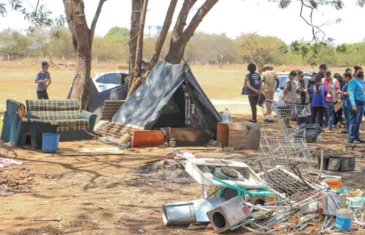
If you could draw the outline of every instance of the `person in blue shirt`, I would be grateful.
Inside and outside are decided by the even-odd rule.
[[[359,134],[360,126],[364,112],[365,98],[365,84],[363,80],[364,78],[364,74],[363,69],[359,67],[355,72],[356,76],[348,83],[348,87],[349,99],[351,109],[350,116],[349,130],[348,143],[352,143],[355,141],[362,143],[365,143],[365,141],[361,140]]]
[[[247,68],[249,72],[250,73],[246,76],[245,83],[248,89],[247,90],[248,97],[251,108],[252,114],[252,119],[250,122],[256,123],[257,121],[257,110],[256,106],[258,103],[259,97],[261,94],[261,83],[262,85],[261,77],[256,71],[258,66],[254,65],[256,64],[250,63]]]
[[[49,71],[48,72],[49,64],[45,61],[41,63],[42,67],[42,70],[38,72],[34,81],[37,85],[37,98],[40,99],[49,99],[48,93],[47,90],[51,83],[51,79]]]
[[[351,72],[345,72],[343,75],[343,79],[344,83],[345,83],[341,89],[341,95],[342,109],[345,117],[346,123],[346,130],[342,131],[341,133],[347,134],[349,129],[350,117],[350,109],[349,100],[348,87],[348,83],[352,78]]]
[[[323,117],[326,110],[327,104],[325,97],[327,96],[327,87],[322,84],[322,78],[320,77],[316,77],[315,80],[316,84],[310,87],[309,92],[311,96],[311,123],[313,124],[318,123],[321,128],[323,127]]]

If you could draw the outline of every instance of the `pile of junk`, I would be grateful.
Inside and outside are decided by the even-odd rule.
[[[162,208],[162,218],[165,226],[188,226],[188,229],[213,229],[217,234],[239,229],[252,233],[261,234],[274,234],[281,233],[294,234],[300,232],[320,234],[331,233],[335,230],[347,231],[365,231],[364,213],[365,215],[365,199],[361,190],[351,191],[342,186],[341,177],[318,174],[311,177],[305,174],[303,168],[294,165],[290,166],[279,165],[269,168],[265,167],[260,160],[257,161],[262,171],[257,173],[244,163],[227,159],[211,158],[197,158],[193,157],[184,160],[185,170],[194,180],[202,186],[202,199],[164,204]]]

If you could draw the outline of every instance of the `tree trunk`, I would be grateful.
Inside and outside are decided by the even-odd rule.
[[[148,70],[152,70],[155,65],[158,61],[161,53],[161,51],[170,27],[172,22],[172,20],[178,0],[171,0],[170,3],[169,7],[166,14],[164,23],[161,31],[156,42],[154,52],[152,57],[149,63],[149,67]]]
[[[79,74],[76,79],[73,88],[70,99],[76,99],[81,101],[81,108],[85,110],[87,110],[88,103],[89,99],[89,89],[90,83],[91,57],[85,57],[77,56],[76,59],[76,73]]]
[[[167,56],[165,57],[165,61],[166,61],[173,64],[178,64],[182,60],[184,53],[184,51],[189,39],[185,38],[180,38],[176,41],[172,39],[170,42],[170,47]]]
[[[187,16],[189,11],[196,1],[194,0],[185,0],[174,29],[173,36],[170,42],[170,46],[169,51],[165,59],[168,62],[175,64],[179,63],[183,57],[185,48],[187,44],[193,35],[195,31],[203,19],[206,15],[213,7],[219,0],[206,0],[194,16],[184,31],[184,27],[186,24]]]
[[[143,53],[143,46],[144,32],[144,28],[146,16],[147,8],[148,4],[148,0],[143,0],[143,4],[142,8],[141,17],[139,23],[138,38],[137,42],[137,46],[135,54],[136,54],[135,63],[134,67],[133,80],[141,76],[141,69]]]
[[[141,17],[141,13],[143,4],[143,0],[132,0],[132,4],[131,25],[130,35],[129,46],[129,80],[128,84],[130,89],[131,86],[133,81],[133,74],[135,65],[136,53],[138,37],[139,28],[139,24]]]
[[[106,0],[99,0],[99,4],[96,12],[90,30],[88,27],[86,20],[84,9],[84,4],[83,0],[63,0],[65,8],[65,12],[70,32],[71,32],[73,45],[76,52],[76,72],[78,75],[74,83],[70,98],[79,100],[81,105],[81,109],[87,109],[89,98],[89,85],[90,81],[91,61],[91,53],[93,37],[97,22],[103,5]]]
[[[148,2],[148,0],[143,0],[143,3],[141,13],[140,15],[139,26],[137,44],[135,53],[135,57],[134,68],[132,77],[131,81],[129,85],[128,93],[126,98],[128,99],[136,90],[143,81],[145,77],[141,77],[141,68],[142,64],[143,48],[144,30],[144,26],[146,17]]]

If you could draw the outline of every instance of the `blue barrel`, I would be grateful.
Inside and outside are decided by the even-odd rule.
[[[42,136],[42,151],[46,153],[56,153],[58,149],[58,145],[60,136],[60,134],[54,133],[44,133]]]

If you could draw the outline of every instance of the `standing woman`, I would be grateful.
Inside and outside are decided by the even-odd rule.
[[[304,74],[302,71],[298,71],[298,77],[296,83],[297,99],[296,103],[298,112],[302,112],[299,110],[303,109],[304,105],[308,105],[309,101],[309,95],[308,91],[309,85],[309,81],[304,79]],[[310,117],[297,117],[297,125],[299,126],[303,124],[303,123],[308,124],[310,123]]]
[[[350,72],[345,72],[343,75],[343,80],[345,84],[343,86],[341,90],[341,94],[342,108],[345,118],[346,124],[346,130],[341,132],[342,133],[347,134],[349,130],[350,116],[350,107],[349,103],[348,84],[349,82],[352,78],[352,76]]]
[[[358,67],[356,71],[355,70],[356,77],[352,79],[348,84],[348,90],[350,103],[351,107],[350,118],[349,130],[348,143],[352,143],[355,141],[362,143],[365,143],[365,141],[361,140],[359,133],[360,126],[364,112],[365,98],[364,91],[365,93],[364,75],[362,68]]]
[[[284,96],[283,100],[284,100],[286,104],[285,109],[286,109],[282,115],[287,116],[291,116],[292,114],[292,110],[295,110],[295,105],[296,103],[300,103],[300,98],[298,99],[296,86],[295,77],[297,76],[297,72],[295,71],[291,71],[289,74],[289,76],[284,88]],[[289,120],[290,120],[288,117],[284,119],[285,123],[285,125],[289,128],[291,128],[289,124]]]
[[[328,92],[327,87],[322,84],[322,80],[320,77],[316,77],[315,80],[316,84],[310,87],[309,92],[311,96],[311,123],[313,124],[318,123],[321,128],[323,127],[323,117],[327,107],[326,97]]]
[[[256,106],[258,103],[259,97],[261,94],[261,79],[260,75],[256,72],[257,68],[255,64],[251,63],[250,63],[247,68],[249,72],[250,73],[246,76],[245,83],[248,89],[247,88],[247,93],[252,113],[252,119],[250,122],[256,123],[257,121],[257,110]]]
[[[286,82],[286,84],[284,90],[284,101],[288,104],[293,104],[297,103],[298,100],[296,87],[295,78],[297,76],[297,72],[295,71],[291,71],[288,78],[290,79]]]

